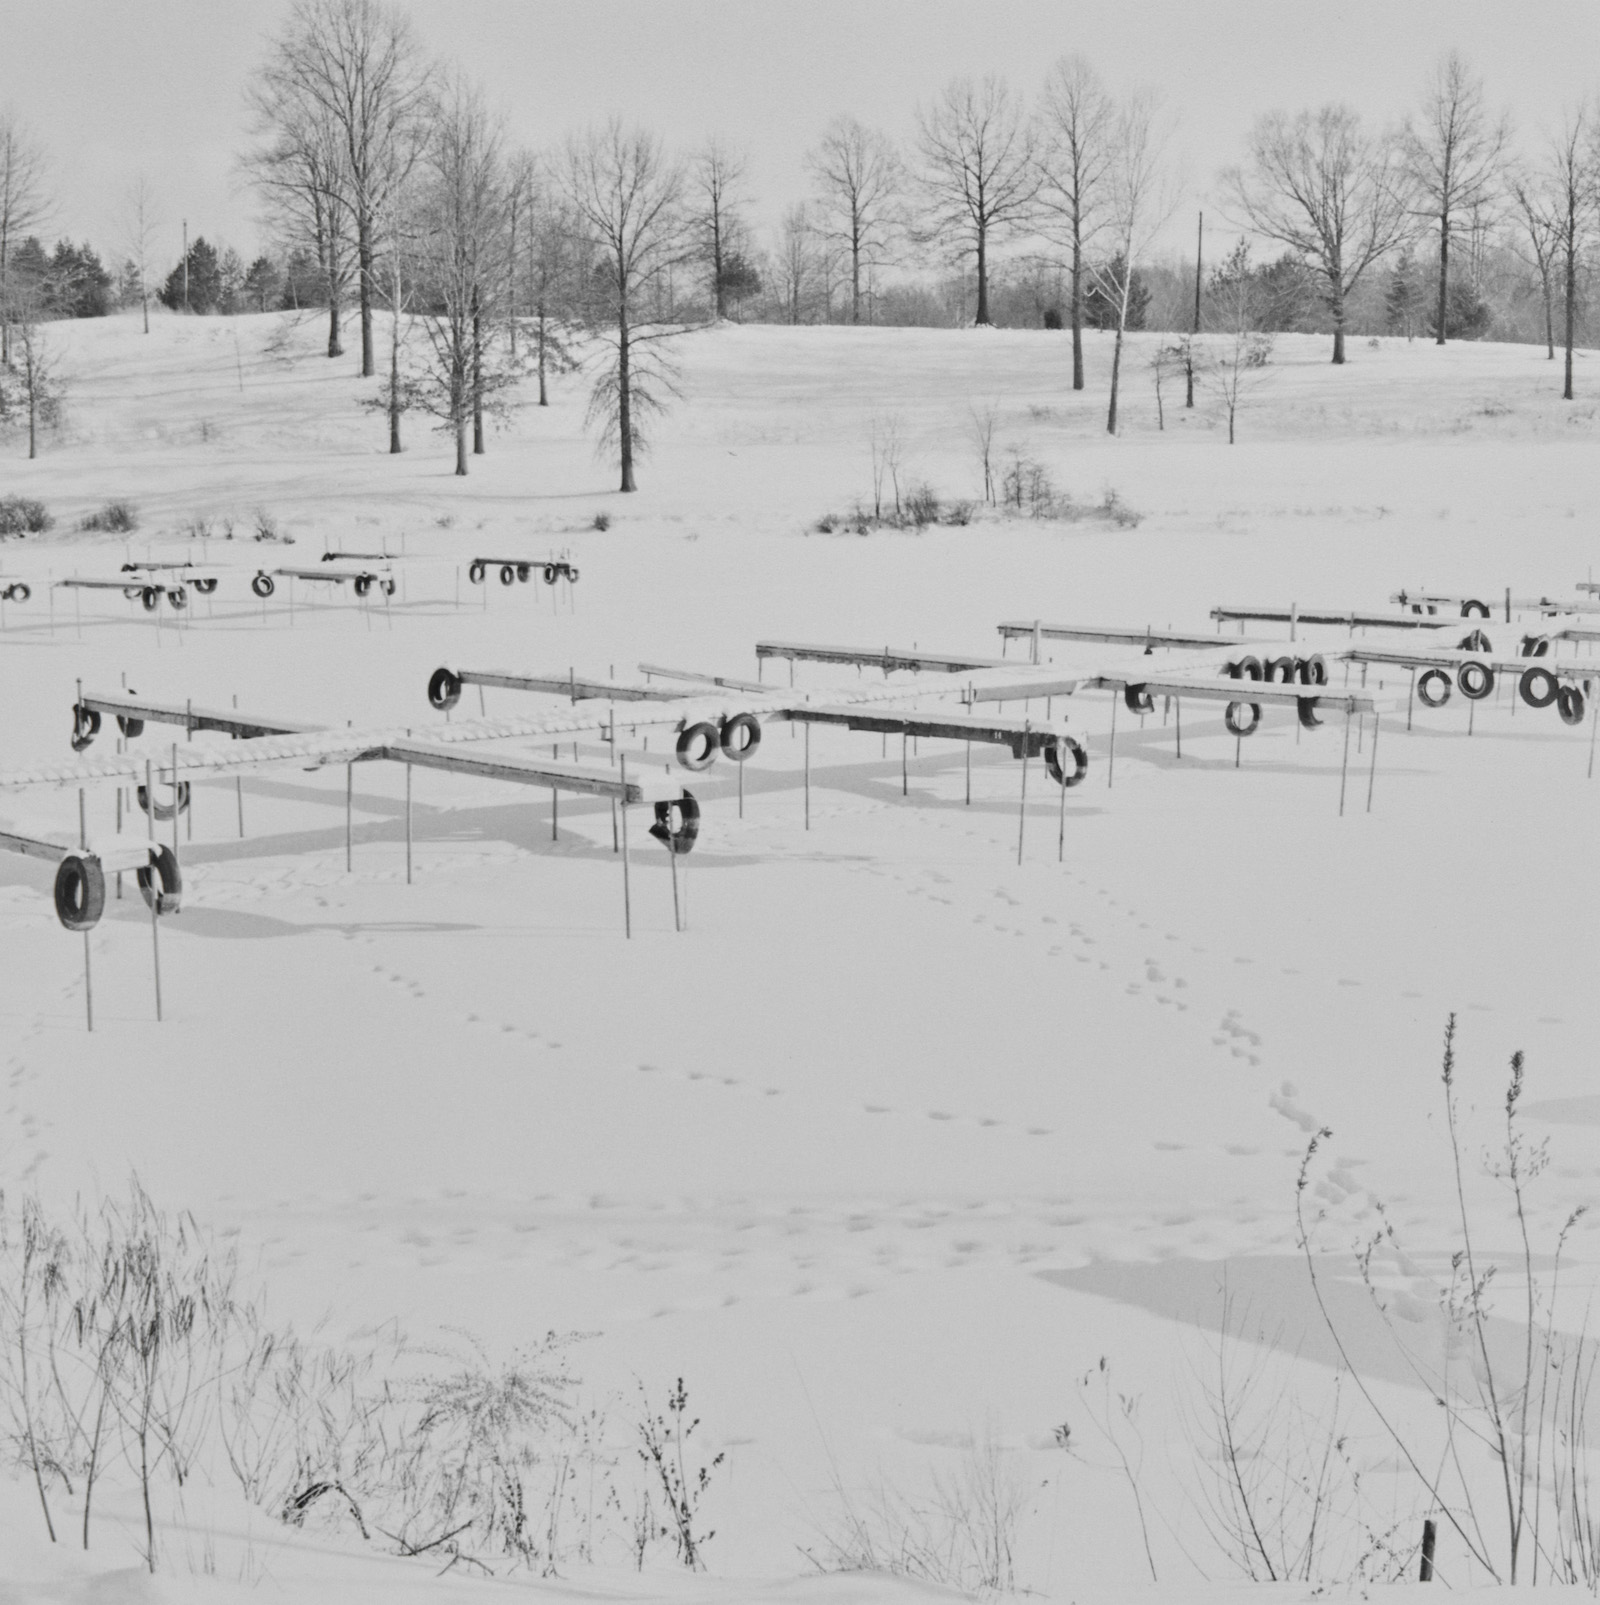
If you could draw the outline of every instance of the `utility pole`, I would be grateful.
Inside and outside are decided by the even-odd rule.
[[[1186,407],[1191,410],[1194,406],[1194,377],[1195,355],[1194,344],[1200,330],[1203,241],[1203,210],[1199,215],[1197,234],[1197,249],[1193,322],[1189,355],[1186,367]]]
[[[189,252],[187,240],[187,222],[185,217],[182,221],[183,254],[182,258],[183,274],[183,299],[185,312],[189,310]]]

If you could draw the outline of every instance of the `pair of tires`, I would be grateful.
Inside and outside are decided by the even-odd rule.
[[[1416,682],[1416,696],[1427,708],[1440,708],[1448,702],[1453,690],[1457,690],[1469,701],[1483,700],[1493,693],[1496,682],[1495,671],[1486,663],[1474,660],[1461,664],[1453,676],[1448,669],[1437,666],[1426,669]]]
[[[186,811],[190,803],[190,782],[179,781],[173,802],[165,803],[156,800],[153,805],[148,789],[142,784],[136,788],[137,803],[141,811],[151,814],[156,821],[169,822]]]
[[[145,612],[155,612],[159,606],[162,593],[161,587],[151,585],[140,587],[125,587],[124,594],[131,600],[139,600]],[[170,588],[166,593],[173,608],[182,609],[186,604],[187,598],[182,586]]]
[[[53,887],[53,900],[59,923],[68,931],[92,931],[103,915],[106,897],[105,873],[99,858],[91,853],[67,854],[59,864]],[[159,915],[178,912],[181,905],[181,877],[178,862],[170,847],[162,845],[154,849],[153,861],[136,870],[136,878],[143,901]]]
[[[389,596],[394,594],[396,587],[395,581],[391,578],[383,578],[370,574],[361,574],[356,576],[353,582],[353,588],[356,595],[363,598],[369,595],[376,583],[384,595]]]
[[[27,601],[31,596],[31,589],[25,582],[16,582],[7,586],[3,593],[0,593],[1,600],[22,602]]]
[[[1267,683],[1326,685],[1330,679],[1326,661],[1322,654],[1315,653],[1305,657],[1286,655],[1263,659],[1250,654],[1227,664],[1226,671],[1230,677],[1251,679]]]
[[[701,811],[697,799],[686,788],[677,800],[657,802],[654,806],[655,822],[649,827],[649,835],[662,842],[674,856],[686,854],[692,850],[698,836]]]
[[[504,563],[499,566],[499,578],[503,585],[510,586],[517,581],[527,582],[531,578],[532,565],[527,563]],[[468,572],[469,581],[474,584],[484,583],[489,565],[480,560],[475,560],[469,565]]]
[[[759,721],[750,713],[737,713],[718,722],[702,721],[685,726],[679,733],[675,750],[679,765],[692,772],[701,772],[709,768],[719,754],[736,763],[747,762],[759,748],[762,737]]]
[[[70,743],[73,751],[80,752],[86,750],[101,730],[101,716],[99,712],[76,703],[73,709],[73,727]]]
[[[1579,725],[1584,717],[1586,702],[1583,690],[1576,684],[1559,682],[1549,670],[1541,667],[1530,667],[1524,671],[1519,681],[1519,694],[1528,706],[1540,710],[1555,703],[1559,717],[1568,725]]]

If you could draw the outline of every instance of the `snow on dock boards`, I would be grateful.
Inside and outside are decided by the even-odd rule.
[[[868,648],[771,641],[757,641],[755,650],[758,660],[770,658],[878,667],[887,672],[895,670],[931,670],[951,673],[983,668],[1015,668],[1006,659],[924,652],[914,648]]]
[[[1151,646],[1165,648],[1232,650],[1238,643],[1221,639],[1215,634],[1208,635],[1150,628],[1081,626],[1029,621],[1007,621],[998,625],[997,630],[1005,640],[1032,638],[1036,634],[1042,639],[1078,641],[1110,645]]]

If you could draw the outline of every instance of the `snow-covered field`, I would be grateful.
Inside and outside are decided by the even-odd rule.
[[[166,1022],[154,1023],[145,905],[114,901],[92,939],[97,1029],[84,1032],[81,946],[55,923],[47,863],[0,855],[5,1090],[0,1182],[58,1202],[122,1191],[129,1175],[231,1243],[274,1316],[337,1333],[394,1320],[422,1344],[469,1332],[495,1357],[558,1329],[631,1479],[630,1419],[683,1376],[716,1468],[706,1500],[708,1577],[673,1576],[668,1545],[635,1578],[624,1551],[534,1587],[561,1598],[893,1600],[930,1589],[893,1579],[813,1575],[851,1500],[939,1498],[984,1471],[1016,1492],[1015,1583],[1052,1599],[1185,1598],[1225,1598],[1240,1574],[1209,1536],[1206,1395],[1227,1284],[1238,1325],[1276,1335],[1283,1386],[1318,1415],[1332,1358],[1295,1245],[1296,1178],[1311,1131],[1333,1128],[1313,1174],[1323,1247],[1347,1257],[1384,1204],[1415,1258],[1395,1283],[1422,1307],[1457,1238],[1438,1069],[1444,1019],[1456,1012],[1469,1192],[1488,1254],[1516,1247],[1503,1190],[1481,1175],[1514,1049],[1528,1052],[1527,1128],[1551,1153],[1532,1198],[1536,1250],[1595,1192],[1598,856],[1590,731],[1496,697],[1405,718],[1407,679],[1372,671],[1381,723],[1369,812],[1370,726],[1351,736],[1348,804],[1338,816],[1343,724],[1305,733],[1282,711],[1236,751],[1216,704],[1184,707],[1181,760],[1171,723],[1121,714],[1108,789],[1109,696],[1084,692],[1064,705],[1093,767],[1066,800],[1034,770],[1020,866],[1017,763],[979,748],[967,807],[961,747],[922,743],[903,798],[898,744],[827,728],[811,732],[811,831],[803,830],[800,735],[776,724],[746,774],[742,819],[727,763],[693,783],[707,814],[684,881],[689,930],[675,934],[667,854],[635,837],[631,943],[606,803],[563,796],[556,841],[544,793],[417,772],[415,884],[405,884],[402,771],[376,763],[355,770],[353,873],[345,872],[343,768],[245,780],[241,840],[232,782],[197,785],[182,913],[161,928]],[[1002,618],[1203,629],[1219,603],[1379,608],[1398,587],[1567,596],[1596,561],[1597,405],[1565,404],[1538,348],[1356,342],[1342,371],[1315,339],[1284,338],[1231,447],[1214,412],[1155,414],[1146,367],[1154,336],[1133,339],[1122,437],[1102,433],[1107,348],[1093,345],[1090,391],[1074,398],[1063,337],[1028,332],[721,328],[683,342],[684,390],[626,498],[584,434],[579,380],[523,412],[459,481],[444,441],[408,419],[408,452],[392,459],[353,362],[319,358],[316,327],[250,318],[52,329],[70,385],[66,431],[35,463],[6,459],[0,490],[47,500],[57,532],[0,548],[0,572],[29,580],[34,599],[4,609],[5,769],[66,756],[74,684],[341,725],[438,724],[423,691],[436,665],[629,676],[641,660],[753,679],[758,638],[998,653]],[[167,1530],[162,1577],[141,1591],[129,1492],[85,1559],[49,1545],[21,1477],[5,1494],[0,1600],[226,1599],[236,1578],[273,1580],[294,1600],[420,1598],[499,1586],[372,1555],[350,1534],[295,1535],[219,1488],[217,1513]],[[816,519],[871,498],[870,432],[896,419],[909,477],[967,499],[982,490],[969,409],[994,402],[1003,453],[1031,456],[1081,502],[1115,490],[1139,525],[978,517],[967,527],[820,535]],[[105,593],[49,592],[48,580],[196,550],[178,531],[200,515],[237,529],[203,553],[228,572],[179,630]],[[407,555],[393,602],[361,609],[344,594],[250,597],[251,572],[381,541]],[[1358,1411],[1349,1438],[1409,1575],[1427,1501]],[[582,574],[574,589],[466,583],[468,559],[569,552]],[[1378,1398],[1423,1418],[1427,1396],[1373,1332],[1356,1348]],[[76,792],[6,793],[0,826],[77,831]],[[1598,1215],[1573,1229],[1563,1271],[1575,1327],[1595,1281]],[[108,497],[135,500],[144,524],[130,541],[69,531]],[[1046,644],[1057,665],[1126,662],[1127,651]],[[295,538],[291,549],[246,538],[262,510]],[[856,671],[802,663],[801,685],[856,684]],[[111,825],[112,790],[89,790],[90,833]],[[1363,1297],[1344,1257],[1328,1266],[1356,1314]],[[1440,1574],[1470,1577],[1446,1532]],[[489,713],[537,706],[490,690]]]

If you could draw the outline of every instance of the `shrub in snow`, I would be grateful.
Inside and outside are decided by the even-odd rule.
[[[138,528],[137,508],[130,502],[122,500],[112,500],[85,516],[79,527],[85,531],[115,533],[128,533]]]
[[[18,496],[0,498],[0,537],[42,533],[53,527],[54,519],[41,501]]]

